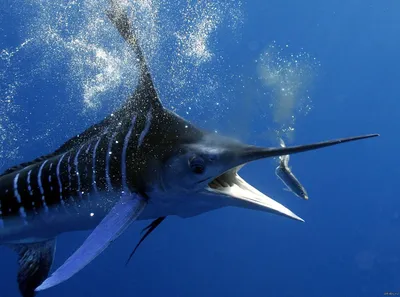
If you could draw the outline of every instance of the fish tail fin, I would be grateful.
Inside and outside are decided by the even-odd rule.
[[[18,253],[18,272],[17,279],[20,293],[24,297],[34,297],[36,294],[35,290],[48,276],[53,263],[54,256],[56,248],[56,239],[54,238],[46,241],[23,244],[6,244],[12,249]]]

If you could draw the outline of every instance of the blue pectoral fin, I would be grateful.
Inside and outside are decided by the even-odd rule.
[[[71,277],[82,269],[110,245],[132,222],[136,220],[147,204],[147,199],[135,194],[136,195],[122,197],[120,201],[116,204],[110,212],[99,224],[75,253],[67,259],[65,263],[60,267],[34,291],[39,291],[47,289],[63,282]]]

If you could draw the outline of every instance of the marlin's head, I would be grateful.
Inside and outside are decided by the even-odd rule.
[[[226,206],[233,206],[250,209],[255,209],[282,215],[297,220],[304,221],[287,208],[258,190],[237,174],[243,166],[250,162],[266,158],[312,150],[345,142],[375,136],[369,135],[292,147],[265,148],[244,144],[238,141],[216,134],[202,133],[191,142],[181,144],[178,149],[165,160],[162,171],[162,182],[164,191],[178,198],[173,208],[177,216],[188,217]]]
[[[215,134],[206,134],[195,143],[186,144],[182,146],[179,153],[174,155],[165,163],[163,179],[165,189],[179,192],[186,197],[185,201],[181,203],[193,204],[195,214],[226,206],[235,206],[244,208],[257,209],[275,213],[299,220],[302,220],[287,208],[259,191],[246,182],[238,173],[241,168],[249,162],[259,159],[268,157],[269,155],[259,154],[265,150],[256,147],[243,144],[235,140]],[[177,214],[181,216],[190,216],[191,211],[189,211],[190,207],[184,207],[189,213],[187,214]]]

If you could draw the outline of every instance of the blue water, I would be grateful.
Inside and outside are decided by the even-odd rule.
[[[169,217],[143,244],[127,268],[123,264],[139,238],[139,232],[148,222],[136,223],[91,264],[67,282],[40,294],[40,296],[233,296],[321,297],[354,296],[382,296],[387,292],[400,293],[400,202],[397,189],[399,170],[397,153],[398,117],[400,112],[399,59],[400,2],[396,1],[349,0],[345,1],[324,1],[271,0],[267,1],[246,1],[240,6],[241,20],[237,26],[231,29],[230,15],[210,34],[207,47],[215,55],[199,66],[189,61],[179,65],[186,69],[191,82],[180,89],[169,89],[171,59],[176,60],[173,35],[167,35],[158,45],[158,50],[150,64],[161,99],[168,108],[176,107],[181,97],[193,97],[201,100],[187,101],[177,112],[199,126],[233,136],[252,144],[276,146],[278,142],[271,130],[276,128],[269,105],[274,95],[258,76],[256,60],[273,42],[283,48],[283,57],[302,52],[308,53],[311,61],[319,61],[312,72],[313,80],[307,87],[313,106],[307,115],[296,110],[295,133],[290,144],[297,144],[367,133],[380,133],[382,137],[292,156],[290,165],[309,193],[310,201],[304,201],[283,190],[283,184],[273,175],[276,164],[273,160],[259,161],[244,168],[240,174],[255,187],[284,204],[304,219],[303,223],[260,212],[231,208],[222,209],[188,219]],[[102,105],[89,111],[83,104],[82,79],[71,80],[71,53],[61,46],[54,55],[54,45],[38,40],[43,34],[30,24],[37,18],[46,23],[36,6],[20,0],[0,3],[0,50],[12,51],[33,35],[38,39],[20,50],[7,62],[3,51],[0,62],[2,157],[3,169],[52,151],[68,139],[101,119],[126,98],[132,86],[121,78],[123,87],[103,90]],[[0,247],[1,297],[18,296],[16,277],[17,270],[16,255],[8,248]],[[89,231],[61,235],[58,240],[55,268],[59,266],[83,242]],[[179,2],[175,11],[173,2],[161,6],[158,17],[170,24],[157,23],[162,34],[174,23],[177,30],[185,26],[184,19],[177,11],[186,5],[185,1]],[[115,31],[112,43],[105,37],[98,43],[109,49],[124,46]],[[214,80],[218,80],[218,87],[197,98],[197,94]],[[9,86],[21,81],[8,103]],[[63,37],[74,36],[75,32],[62,29]],[[54,10],[48,19],[56,24]],[[237,3],[233,1],[226,5],[237,9]],[[74,13],[64,9],[61,14]],[[186,113],[191,105],[193,112]]]

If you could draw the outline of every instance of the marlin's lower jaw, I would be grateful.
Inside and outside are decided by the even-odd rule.
[[[259,210],[270,212],[304,222],[305,221],[284,206],[261,192],[246,182],[243,178],[238,175],[238,171],[245,165],[241,165],[231,169],[219,176],[211,180],[207,185],[206,190],[211,193],[224,196],[229,198],[229,204],[236,207]]]

